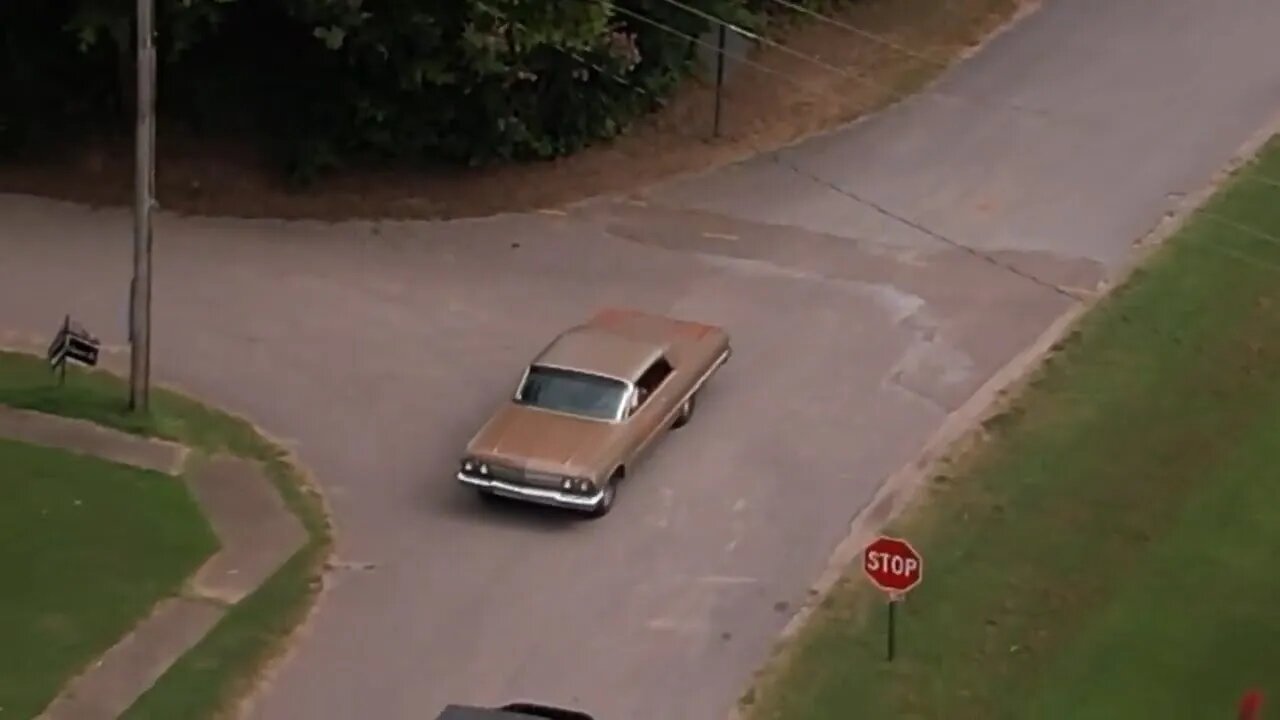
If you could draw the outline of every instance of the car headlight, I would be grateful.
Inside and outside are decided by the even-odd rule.
[[[588,479],[579,479],[577,482],[577,488],[580,493],[587,494],[594,491],[594,483]]]
[[[478,470],[481,475],[489,475],[489,466],[485,463],[480,463]]]
[[[463,471],[468,472],[473,471],[474,467],[474,463],[469,459],[463,460],[462,467]]]
[[[565,490],[573,490],[573,478],[564,477],[562,483],[562,488]]]

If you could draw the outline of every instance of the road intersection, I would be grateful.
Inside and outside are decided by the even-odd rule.
[[[610,720],[709,720],[728,710],[879,483],[913,458],[946,417],[1084,295],[1096,291],[1132,257],[1132,244],[1280,111],[1280,68],[1263,61],[1280,28],[1280,6],[1270,0],[1237,0],[1230,9],[1191,0],[1053,0],[942,79],[941,95],[918,97],[829,136],[709,174],[674,180],[629,198],[599,199],[563,211],[446,222],[319,223],[159,216],[156,229],[155,368],[158,376],[242,414],[290,442],[321,485],[334,512],[339,568],[331,574],[318,608],[290,657],[252,705],[254,717],[429,717],[450,701],[489,704],[525,699],[576,705]],[[707,388],[691,426],[662,444],[604,521],[589,523],[531,509],[488,509],[451,479],[458,451],[550,335],[613,303],[722,323],[734,336],[735,356]],[[109,343],[124,343],[129,269],[129,217],[124,210],[95,210],[26,197],[0,196],[0,328],[47,334],[69,312]],[[928,229],[924,233],[850,198],[851,193]]]

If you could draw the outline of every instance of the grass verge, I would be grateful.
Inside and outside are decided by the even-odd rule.
[[[281,646],[282,642],[307,613],[316,589],[319,569],[329,543],[328,524],[319,498],[307,491],[305,479],[289,459],[287,452],[258,433],[250,423],[168,390],[153,388],[150,413],[141,417],[125,412],[126,384],[107,372],[70,370],[66,388],[59,389],[42,360],[23,354],[0,352],[0,404],[86,419],[128,432],[174,440],[205,454],[225,452],[260,461],[287,504],[300,519],[309,533],[308,543],[259,589],[232,608],[206,637],[176,663],[121,717],[128,718],[205,718],[218,716],[244,691]]]
[[[184,486],[169,476],[71,453],[0,439],[0,571],[6,590],[0,594],[0,705],[6,717],[33,717],[51,701],[64,684],[133,628],[160,599],[177,593],[188,576],[217,549],[217,538]]]
[[[1250,686],[1280,696],[1280,576],[1275,563],[1280,540],[1280,323],[1280,189],[1256,179],[1280,177],[1280,143],[1274,141],[1115,293],[1087,316],[1016,401],[985,425],[981,440],[936,476],[919,504],[889,530],[910,537],[927,559],[928,577],[900,608],[899,657],[885,663],[883,602],[855,569],[837,586],[791,645],[782,650],[744,701],[744,715],[755,720],[849,718],[990,718],[1104,720],[1126,717],[1230,717],[1238,697]]]

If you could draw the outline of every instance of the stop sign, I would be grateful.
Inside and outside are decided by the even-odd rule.
[[[907,541],[893,537],[881,536],[866,546],[863,555],[863,569],[870,580],[882,590],[892,593],[904,593],[915,587],[922,579],[923,562],[921,556]]]

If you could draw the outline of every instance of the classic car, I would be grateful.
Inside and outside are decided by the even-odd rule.
[[[683,427],[693,415],[698,393],[731,353],[728,333],[716,326],[627,309],[605,309],[584,323],[559,334],[526,368],[514,394],[486,422],[467,445],[456,478],[488,498],[498,496],[581,511],[592,517],[604,516],[613,506],[619,482],[630,476],[641,459],[668,429]]]

